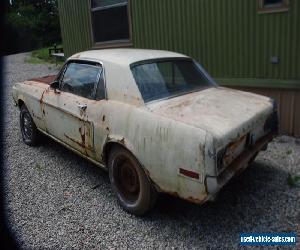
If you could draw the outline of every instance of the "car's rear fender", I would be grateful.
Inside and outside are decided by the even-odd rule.
[[[155,114],[144,108],[137,108],[123,103],[109,102],[103,109],[104,120],[103,125],[108,131],[107,138],[103,146],[104,159],[107,158],[107,145],[114,143],[120,144],[132,153],[144,168],[146,173],[155,185],[163,192],[169,193],[194,202],[200,203],[206,198],[206,191],[204,182],[206,157],[206,132],[198,128]]]

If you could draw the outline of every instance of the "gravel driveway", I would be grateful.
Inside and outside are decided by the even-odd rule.
[[[229,183],[220,193],[216,201],[197,206],[162,194],[154,210],[144,218],[139,218],[126,213],[119,206],[110,187],[108,174],[49,139],[41,146],[33,148],[22,143],[18,119],[19,111],[13,104],[11,96],[11,86],[16,82],[35,77],[57,72],[55,65],[37,65],[25,63],[26,53],[5,57],[6,66],[4,70],[6,91],[6,102],[4,106],[5,118],[4,145],[5,143],[6,195],[7,216],[22,248],[29,249],[95,249],[118,248],[141,249],[147,248],[172,249],[228,249],[238,248],[240,232],[297,232],[300,236],[300,188],[291,188],[287,182],[288,174],[300,172],[300,140],[285,136],[276,139],[265,152],[260,153],[256,161],[240,176]]]

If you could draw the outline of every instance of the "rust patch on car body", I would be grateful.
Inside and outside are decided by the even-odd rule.
[[[85,146],[85,127],[84,126],[79,128],[79,133],[80,133],[83,146],[84,148]]]
[[[185,198],[183,198],[183,199],[193,203],[200,204],[204,203],[203,202],[203,198],[202,200],[189,196],[191,197]]]
[[[124,146],[125,144],[125,138],[123,137],[119,142],[123,144]]]
[[[224,171],[217,177],[219,186],[221,187],[227,183],[231,178],[233,176],[244,170],[248,165],[247,164],[253,157],[256,154],[267,144],[274,139],[277,134],[273,132],[272,132],[268,134],[259,139],[253,146],[253,147],[245,149]]]
[[[168,192],[163,190],[164,193],[168,193],[167,194],[176,198],[179,198],[184,200],[190,202],[197,204],[202,204],[204,201],[204,199],[198,199],[191,196],[190,196],[186,198],[181,196],[176,192]]]
[[[44,103],[43,102],[44,95],[46,91],[47,90],[43,91],[43,92],[40,99],[40,104]]]
[[[224,166],[227,166],[235,159],[236,155],[235,155],[239,146],[240,146],[247,141],[246,140],[247,134],[246,134],[242,136],[238,138],[238,139],[231,142],[226,146],[226,150],[224,154],[223,161]]]
[[[92,148],[90,147],[85,145],[85,143],[78,141],[72,138],[66,134],[64,134],[65,137],[71,141],[75,143],[81,147],[85,149],[92,150]]]
[[[42,118],[38,116],[32,111],[32,116],[37,119],[41,121],[42,119]]]
[[[178,198],[180,198],[179,194],[176,192],[168,192],[164,191],[162,192],[166,193],[171,196]]]
[[[56,75],[47,75],[47,76],[36,78],[30,79],[27,81],[31,81],[47,84],[49,85],[55,80],[56,76]]]

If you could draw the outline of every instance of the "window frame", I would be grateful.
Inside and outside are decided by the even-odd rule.
[[[89,0],[89,13],[90,25],[91,29],[90,29],[92,41],[92,47],[93,49],[104,48],[125,47],[131,47],[133,46],[132,35],[132,29],[131,10],[131,0],[128,0],[128,4],[122,3],[118,4],[114,4],[110,6],[92,8],[92,4],[91,1],[93,0]],[[94,30],[92,18],[92,12],[101,10],[113,8],[117,7],[126,6],[127,4],[127,14],[129,29],[129,38],[127,39],[118,40],[114,40],[102,42],[96,42],[95,39],[94,34]]]
[[[56,82],[57,80],[59,84],[59,89],[61,92],[73,94],[73,95],[90,100],[94,100],[98,101],[107,100],[107,91],[106,84],[105,69],[102,62],[91,61],[87,60],[77,60],[71,59],[65,63],[58,74],[56,78]],[[97,81],[97,82],[94,87],[94,95],[92,99],[86,97],[80,96],[70,92],[66,92],[62,90],[62,81],[65,73],[67,69],[69,64],[72,64],[70,63],[85,64],[90,65],[94,65],[99,66],[101,70],[99,78]],[[97,100],[96,96],[97,90],[99,87],[99,83],[100,85],[102,81],[103,82],[104,88],[104,92],[105,96],[103,99]],[[104,79],[103,80],[103,81],[100,80]]]
[[[289,11],[290,3],[290,1],[288,0],[282,0],[282,4],[278,6],[275,6],[277,5],[266,7],[264,1],[266,0],[258,0],[257,5],[257,10],[259,14],[270,13],[287,12]]]

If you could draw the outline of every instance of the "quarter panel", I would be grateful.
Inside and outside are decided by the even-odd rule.
[[[204,179],[205,171],[204,167],[205,157],[205,143],[206,133],[202,130],[152,113],[145,107],[139,108],[114,101],[108,101],[104,108],[105,120],[104,122],[108,132],[107,138],[108,142],[113,137],[117,136],[119,142],[125,145],[136,157],[143,166],[146,172],[154,183],[158,186],[160,190],[183,198],[192,200],[200,203],[206,196],[206,192],[204,184]],[[183,168],[200,174],[199,180],[188,178],[179,174],[179,168]]]

